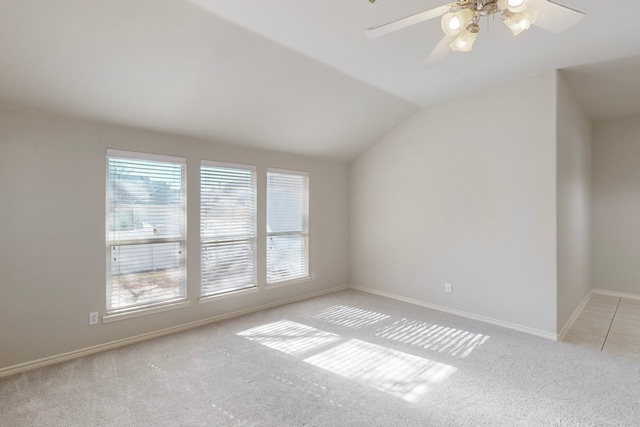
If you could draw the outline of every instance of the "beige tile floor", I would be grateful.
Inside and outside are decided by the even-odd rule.
[[[578,317],[563,339],[566,342],[634,360],[640,361],[640,300],[594,294],[583,309]]]

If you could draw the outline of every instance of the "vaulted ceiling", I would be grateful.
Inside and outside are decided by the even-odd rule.
[[[566,75],[589,113],[598,118],[612,114],[613,109],[602,101],[605,94],[618,113],[640,114],[640,97],[620,85],[640,87],[639,80],[640,28],[635,21],[640,14],[640,1],[562,0],[564,4],[588,13],[578,25],[558,35],[535,27],[515,38],[498,20],[487,20],[471,53],[451,53],[437,67],[425,68],[421,64],[441,37],[439,20],[425,22],[372,41],[363,37],[363,29],[444,4],[442,0],[379,0],[375,5],[366,0],[326,0],[313,2],[297,0],[0,0],[0,100],[2,104],[210,139],[216,141],[338,159],[349,160],[422,107],[426,107],[510,81],[555,69],[568,68]]]

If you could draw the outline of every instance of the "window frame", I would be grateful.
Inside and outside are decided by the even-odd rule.
[[[266,175],[266,195],[265,229],[266,237],[265,258],[266,262],[265,269],[265,286],[268,288],[278,288],[276,287],[291,285],[311,280],[311,268],[310,264],[311,260],[310,235],[310,211],[309,207],[310,191],[310,175],[307,171],[292,170],[276,168],[267,168]],[[303,231],[281,231],[277,232],[269,231],[269,199],[270,195],[269,176],[271,173],[275,174],[301,176],[305,178],[304,186],[302,221],[303,227]],[[300,235],[303,239],[306,249],[306,257],[305,261],[306,271],[304,275],[280,280],[269,280],[269,248],[270,238],[288,235]]]
[[[187,158],[181,157],[130,151],[107,148],[106,153],[106,181],[105,204],[105,232],[106,254],[106,309],[107,315],[102,318],[104,323],[172,309],[189,306],[187,280]],[[109,200],[111,187],[110,159],[117,159],[166,163],[181,166],[180,179],[180,198],[178,236],[144,239],[130,239],[112,240],[110,234],[110,217],[112,205]],[[113,282],[112,277],[112,251],[114,247],[132,246],[139,245],[167,244],[169,243],[178,243],[179,250],[178,265],[178,279],[182,296],[145,304],[133,305],[113,308],[112,303]]]
[[[257,277],[258,262],[257,231],[258,213],[257,202],[257,166],[253,165],[207,160],[201,160],[199,172],[200,184],[200,195],[199,228],[200,235],[199,239],[200,251],[200,295],[199,302],[201,303],[219,299],[258,291],[259,287]],[[203,174],[203,167],[214,167],[250,171],[251,181],[251,204],[253,209],[251,215],[253,220],[251,225],[252,235],[239,239],[223,240],[217,241],[212,239],[204,241],[204,225],[203,212],[204,206],[202,194],[203,188],[202,182]],[[253,255],[252,264],[253,268],[252,275],[252,285],[244,287],[224,290],[218,292],[204,293],[204,284],[203,280],[204,272],[204,245],[208,245],[236,243],[240,243],[245,242],[251,246]]]

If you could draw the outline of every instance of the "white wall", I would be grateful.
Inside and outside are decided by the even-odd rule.
[[[518,325],[551,334],[557,333],[556,238],[556,124],[555,73],[552,72],[419,112],[354,161],[351,168],[351,282],[357,285]],[[443,293],[444,282],[453,284],[453,294]]]
[[[0,369],[13,365],[265,304],[348,284],[348,164],[280,153],[250,149],[133,129],[35,115],[0,109],[0,306]],[[271,167],[309,171],[310,176],[310,270],[317,273],[317,280],[205,304],[197,304],[199,285],[199,162],[201,158],[257,165],[259,193],[258,204],[261,213],[265,208],[266,167]],[[188,172],[188,293],[191,307],[95,326],[88,327],[88,313],[96,310],[105,315],[105,156],[107,147],[112,148],[186,157]],[[262,213],[258,221],[259,253],[264,256],[265,219]],[[259,277],[264,278],[264,260],[259,256]]]
[[[557,84],[557,239],[558,265],[558,330],[562,329],[591,288],[590,277],[590,219],[591,175],[591,121],[576,101],[562,74],[558,73]]]
[[[640,116],[594,122],[593,136],[593,188],[592,211],[592,277],[593,287],[613,291],[640,294]]]

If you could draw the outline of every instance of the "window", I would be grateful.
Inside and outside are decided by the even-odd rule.
[[[301,172],[286,171],[269,169],[267,173],[267,284],[305,278],[309,276],[308,258],[309,254],[308,213],[308,174]]]
[[[201,232],[201,296],[209,296],[256,287],[256,174],[255,167],[203,161],[201,165],[201,216],[200,220]]]
[[[186,233],[185,159],[113,150],[107,150],[107,243],[109,254],[107,269],[107,311],[112,312],[127,309],[148,307],[186,299],[185,239]]]

